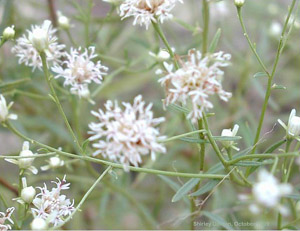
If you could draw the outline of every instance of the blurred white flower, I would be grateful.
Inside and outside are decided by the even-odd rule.
[[[124,110],[119,106],[117,101],[113,102],[109,100],[105,103],[106,112],[102,111],[100,108],[98,112],[92,111],[92,114],[98,118],[99,122],[96,123],[92,122],[89,126],[91,130],[88,134],[93,134],[90,138],[91,141],[98,141],[92,145],[97,149],[94,153],[94,156],[101,154],[105,157],[123,164],[125,170],[128,171],[128,167],[131,163],[135,166],[142,162],[141,156],[151,153],[151,157],[154,161],[156,152],[166,153],[166,149],[162,144],[158,143],[158,139],[163,139],[166,137],[160,135],[159,129],[154,127],[164,121],[164,118],[153,118],[153,112],[151,111],[152,103],[146,106],[141,95],[135,97],[133,104],[123,102]]]
[[[31,229],[34,230],[48,230],[48,226],[47,222],[44,219],[37,217],[35,218],[34,219],[31,224]]]
[[[30,170],[33,174],[37,174],[38,172],[37,168],[35,168],[32,164],[34,160],[37,153],[34,154],[29,148],[29,142],[27,141],[26,140],[23,144],[22,150],[19,155],[19,156],[23,157],[27,157],[28,158],[12,159],[4,159],[7,161],[14,164],[18,165],[20,169],[22,169],[26,170],[26,169]],[[29,158],[30,157],[32,158]]]
[[[224,20],[224,17],[228,16],[230,12],[229,5],[228,7],[228,2],[224,0],[225,1],[222,1],[212,2],[211,11],[211,17],[216,20]]]
[[[9,119],[14,120],[15,120],[19,117],[15,114],[11,114],[9,113],[9,109],[12,107],[13,103],[14,102],[9,103],[9,105],[7,105],[6,101],[3,95],[0,94],[0,123],[4,122]]]
[[[37,68],[42,69],[42,64],[39,52],[44,51],[46,55],[47,61],[52,63],[57,64],[61,63],[61,59],[65,54],[64,50],[65,46],[57,43],[57,38],[55,35],[56,30],[52,28],[51,22],[49,20],[45,20],[41,26],[35,25],[30,28],[32,29],[27,31],[28,35],[24,35],[16,40],[16,45],[12,48],[12,52],[19,58],[19,63],[23,63],[28,66],[33,68],[33,72]]]
[[[150,51],[149,54],[149,55],[153,57],[159,62],[165,61],[169,59],[170,57],[170,55],[168,51],[163,49],[160,49],[158,53],[156,54]]]
[[[296,116],[296,111],[297,110],[293,109],[292,110],[289,117],[288,124],[287,126],[282,120],[278,119],[279,124],[286,130],[287,136],[289,138],[297,138],[295,139],[300,140],[299,138],[300,132],[300,117]]]
[[[235,124],[233,128],[234,129],[223,129],[221,133],[221,136],[229,137],[233,137],[236,136],[237,133],[239,128],[239,125]],[[235,147],[234,145],[234,141],[221,141],[221,142],[225,148],[232,148],[238,151],[239,151],[239,148]]]
[[[58,26],[61,28],[65,30],[68,30],[70,27],[70,22],[69,18],[64,15],[59,11],[57,11],[57,15],[58,17],[57,22],[58,20]]]
[[[257,214],[261,213],[263,208],[273,209],[279,211],[282,215],[287,216],[289,212],[287,208],[280,204],[280,201],[282,197],[292,193],[293,189],[291,185],[287,183],[281,183],[270,173],[263,169],[258,172],[258,178],[257,182],[253,184],[252,192],[253,199],[256,201],[250,205],[249,208],[252,213]],[[239,198],[242,200],[248,200],[252,198],[246,195],[241,195]]]
[[[22,184],[23,188],[22,188],[20,197],[12,199],[15,200],[19,203],[24,204],[31,204],[36,194],[36,190],[31,186],[27,186],[27,182],[25,177],[23,177],[22,180]]]
[[[64,86],[71,86],[71,93],[76,94],[80,96],[85,98],[89,97],[89,92],[88,85],[93,82],[97,84],[102,84],[103,75],[106,75],[108,68],[102,65],[101,61],[93,62],[92,59],[96,58],[98,54],[95,54],[95,47],[92,46],[87,49],[82,50],[81,48],[77,49],[71,48],[70,54],[66,54],[66,60],[62,63],[65,65],[65,69],[62,66],[56,65],[51,70],[56,73],[55,79],[60,77],[64,78]]]
[[[230,60],[231,56],[222,52],[215,53],[202,58],[201,52],[192,49],[188,51],[187,61],[178,60],[182,67],[177,70],[173,71],[173,64],[163,63],[167,72],[165,76],[158,81],[165,87],[166,97],[163,104],[166,106],[172,103],[182,102],[185,106],[190,99],[192,103],[192,111],[188,114],[188,118],[192,120],[195,124],[199,118],[201,118],[205,109],[213,108],[213,104],[208,100],[209,96],[217,94],[222,100],[227,101],[231,97],[231,93],[224,91],[222,87],[222,80],[224,73],[219,67],[224,67],[229,65],[228,61]],[[160,69],[157,73],[162,73]]]
[[[61,182],[57,177],[58,182],[53,181],[51,182],[56,184],[56,187],[52,188],[51,191],[47,189],[46,183],[43,187],[37,187],[42,192],[38,193],[33,201],[33,205],[37,208],[32,208],[32,212],[35,217],[43,219],[56,226],[64,222],[65,217],[70,215],[74,210],[74,201],[71,202],[70,199],[67,199],[66,196],[61,194],[61,191],[69,189],[70,184],[65,181],[66,175]]]
[[[133,25],[139,24],[140,26],[145,25],[147,30],[152,21],[156,23],[159,22],[163,23],[164,20],[172,18],[174,16],[170,12],[175,6],[177,2],[184,2],[181,0],[125,0],[120,6],[120,15],[122,19],[133,16],[134,18]]]
[[[273,21],[270,27],[269,32],[270,35],[276,37],[280,36],[282,31],[282,26],[279,22],[275,21]]]
[[[14,25],[13,25],[9,27],[6,27],[3,32],[2,38],[5,40],[9,40],[14,39],[15,34]]]
[[[53,169],[64,166],[64,161],[60,159],[58,155],[50,158],[49,159],[47,162],[49,163],[47,165],[41,166],[41,170],[44,171],[51,169]]]
[[[11,218],[10,218],[15,209],[14,207],[10,207],[12,208],[8,208],[5,213],[1,212],[0,213],[0,231],[6,231],[11,229],[11,226],[9,224],[5,224],[6,220],[8,220],[11,224],[15,224],[14,223]]]
[[[235,5],[238,7],[242,7],[244,5],[245,1],[246,0],[234,0]]]

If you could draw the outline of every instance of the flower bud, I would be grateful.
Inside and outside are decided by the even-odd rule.
[[[65,16],[59,11],[57,12],[58,16],[58,23],[59,27],[60,27],[65,30],[68,30],[70,27],[70,22],[69,18]]]
[[[244,5],[245,1],[246,0],[235,0],[234,2],[237,8],[238,7],[242,7]]]
[[[48,225],[46,221],[44,219],[37,217],[32,221],[31,225],[31,229],[34,230],[46,230],[48,229]]]
[[[233,129],[223,129],[221,135],[222,136],[228,137],[232,137],[236,136],[237,132],[238,132],[239,126],[236,124]],[[225,148],[229,148],[229,147],[233,146],[234,142],[232,141],[221,141],[221,142]]]
[[[288,133],[293,136],[299,136],[300,134],[300,117],[296,116],[294,116],[290,118],[288,125]]]
[[[9,40],[14,38],[15,34],[14,26],[10,26],[12,27],[6,27],[3,32],[3,39],[5,40]]]
[[[31,186],[30,187],[26,187],[22,189],[21,194],[21,199],[26,203],[30,204],[33,200],[36,194],[36,190]]]
[[[170,57],[169,51],[168,53],[166,50],[160,50],[158,54],[157,53],[157,57],[158,61],[164,61],[169,59]]]
[[[49,161],[49,164],[51,168],[56,168],[62,165],[62,162],[59,157],[55,156],[56,157],[51,157]]]
[[[19,159],[19,166],[21,169],[25,169],[29,168],[32,164],[32,163],[34,160],[34,158],[23,158]],[[25,157],[29,156],[33,156],[34,155],[32,151],[30,150],[23,150],[20,152],[20,156]]]

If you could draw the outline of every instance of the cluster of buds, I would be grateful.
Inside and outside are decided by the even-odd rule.
[[[239,125],[235,124],[233,128],[234,129],[223,129],[221,135],[221,136],[226,137],[235,137],[238,131],[239,127]],[[221,142],[226,149],[231,148],[235,149],[235,150],[239,151],[239,147],[238,149],[235,145],[234,141],[221,141]]]
[[[297,110],[293,109],[292,110],[289,117],[288,123],[287,125],[282,121],[279,118],[278,120],[279,124],[286,130],[286,135],[287,139],[296,139],[300,141],[300,136],[299,138],[300,132],[300,117],[296,116],[296,111]]]

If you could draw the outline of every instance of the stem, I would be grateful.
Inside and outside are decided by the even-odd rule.
[[[201,143],[200,146],[200,171],[201,173],[204,169],[205,155],[205,143]],[[199,130],[203,129],[204,128],[203,124],[203,120],[201,118],[198,123]],[[199,133],[199,138],[203,140],[205,139],[205,137],[203,133]]]
[[[203,0],[203,30],[202,49],[202,53],[204,56],[207,52],[208,40],[209,22],[209,2],[207,0]]]
[[[55,152],[59,155],[82,160],[96,163],[114,167],[115,168],[123,169],[123,165],[121,164],[111,162],[91,157],[85,155],[81,156],[74,154],[62,151],[49,146],[39,142],[27,137],[14,128],[10,123],[5,123],[6,127],[12,131],[15,134],[23,139],[28,141],[39,146],[47,149],[51,151]],[[158,175],[162,175],[178,177],[195,178],[219,179],[223,179],[228,177],[226,175],[216,174],[199,174],[187,173],[175,172],[159,170],[136,167],[129,166],[129,170],[137,172],[141,172]],[[36,155],[35,158],[39,157],[41,155]]]
[[[48,66],[47,65],[46,56],[44,52],[41,52],[40,54],[43,66],[43,69],[47,83],[51,91],[51,93],[55,103],[56,104],[63,119],[68,130],[71,135],[76,146],[80,153],[81,154],[83,154],[83,151],[79,142],[73,131],[65,114],[62,106],[60,102],[53,86],[51,82]]]
[[[63,223],[57,226],[51,228],[51,230],[54,230],[59,228],[65,225],[75,214],[80,208],[91,193],[93,190],[102,179],[112,168],[110,165],[99,177],[95,182],[85,194],[75,209]]]
[[[73,38],[71,34],[70,29],[67,29],[65,30],[70,41],[72,45],[72,46],[77,47],[77,45]]]
[[[177,61],[175,57],[175,55],[164,34],[160,26],[159,22],[156,23],[152,21],[152,24],[155,30],[158,34],[163,42],[167,48],[173,61],[176,68],[177,69],[179,69],[179,66]]]
[[[159,141],[160,143],[164,143],[179,139],[187,136],[200,133],[201,135],[201,133],[205,133],[207,131],[204,129],[200,129],[195,131],[190,132],[175,136],[169,138],[164,140]]]

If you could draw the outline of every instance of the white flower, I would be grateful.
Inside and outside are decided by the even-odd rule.
[[[274,36],[277,37],[275,36],[280,36],[282,31],[282,26],[279,22],[273,21],[270,27],[269,31],[270,35]]]
[[[245,1],[246,0],[234,0],[235,5],[238,7],[242,7],[244,5]]]
[[[48,230],[48,226],[47,222],[44,219],[37,217],[35,218],[34,219],[31,224],[31,229],[34,230]]]
[[[100,61],[94,62],[91,60],[97,57],[97,54],[95,54],[95,47],[88,47],[90,48],[82,50],[81,48],[77,49],[71,48],[70,54],[66,54],[66,60],[62,63],[65,65],[65,69],[58,65],[55,65],[51,70],[57,74],[55,78],[64,77],[64,86],[71,86],[71,92],[80,96],[81,97],[88,97],[89,95],[88,85],[93,82],[97,84],[102,84],[103,75],[106,75],[108,68],[102,65]]]
[[[58,155],[57,156],[51,157],[48,162],[48,165],[45,165],[41,167],[41,170],[44,171],[51,169],[54,169],[60,167],[64,165],[64,161],[60,159]]]
[[[3,32],[2,38],[5,40],[9,40],[14,38],[15,34],[14,25],[10,26],[12,27],[6,27]]]
[[[149,52],[149,55],[153,57],[159,62],[165,61],[169,59],[170,57],[170,56],[169,52],[163,49],[160,49],[158,53],[156,54],[152,52]]]
[[[51,191],[47,189],[46,183],[43,187],[38,187],[41,192],[37,195],[33,201],[33,205],[37,208],[32,208],[32,212],[35,217],[41,218],[56,226],[64,222],[65,217],[71,215],[74,210],[74,201],[71,202],[70,199],[67,199],[66,196],[61,194],[61,191],[69,189],[70,183],[66,183],[65,176],[61,182],[57,177],[58,182],[53,181],[51,182],[56,184],[56,187],[52,188]]]
[[[296,116],[296,111],[297,110],[293,109],[292,110],[289,117],[288,123],[287,127],[286,124],[284,122],[279,119],[278,120],[278,121],[282,127],[286,130],[288,139],[289,138],[295,138],[299,140],[300,130],[300,117]]]
[[[135,97],[133,104],[123,102],[124,110],[118,105],[118,102],[107,101],[105,105],[106,112],[102,111],[100,108],[98,112],[91,111],[93,112],[91,113],[99,119],[99,123],[90,123],[89,127],[92,130],[88,133],[94,135],[89,139],[92,141],[98,140],[92,146],[97,149],[94,153],[94,155],[102,154],[103,156],[115,161],[117,161],[123,164],[125,170],[128,170],[128,166],[132,164],[135,166],[142,162],[141,155],[147,155],[150,153],[153,160],[155,159],[155,153],[160,152],[165,153],[167,149],[157,141],[166,137],[160,136],[159,129],[154,127],[164,121],[164,118],[153,118],[153,112],[151,111],[152,103],[146,106],[140,94],[139,96]]]
[[[14,207],[10,207],[12,208],[8,208],[5,213],[1,212],[0,213],[0,231],[6,231],[11,229],[11,226],[9,224],[5,224],[6,219],[7,220],[12,224],[14,224],[14,223],[11,218],[10,218],[15,209]]]
[[[7,105],[6,101],[3,95],[0,94],[0,123],[4,122],[9,119],[14,120],[15,120],[19,117],[15,114],[11,114],[9,113],[9,109],[12,107],[13,103],[14,102],[9,103],[9,105]]]
[[[58,23],[59,27],[60,27],[65,30],[68,30],[70,27],[70,22],[69,18],[65,16],[59,11],[57,12],[58,18]]]
[[[192,111],[188,114],[188,118],[192,120],[192,122],[196,123],[198,119],[203,117],[202,116],[204,109],[213,108],[213,104],[208,100],[211,95],[217,94],[222,100],[227,101],[231,97],[231,93],[224,91],[222,87],[222,80],[224,73],[219,67],[223,67],[228,66],[228,62],[231,57],[229,54],[224,54],[222,51],[205,57],[203,57],[199,51],[193,49],[188,51],[187,61],[179,60],[182,67],[177,70],[173,71],[173,64],[163,63],[167,72],[165,76],[158,81],[165,87],[166,94],[166,98],[164,101],[164,106],[177,102],[182,102],[185,106],[188,102],[189,99],[192,104]],[[162,73],[160,69],[157,73]]]
[[[19,203],[24,204],[31,204],[36,194],[36,190],[31,186],[27,186],[27,182],[25,177],[22,178],[22,182],[23,190],[22,188],[20,197],[12,199],[15,200]]]
[[[64,50],[65,46],[56,42],[58,38],[54,35],[56,30],[52,28],[51,22],[49,20],[45,20],[42,26],[35,25],[31,27],[31,31],[28,29],[28,36],[24,35],[16,40],[17,44],[12,48],[12,52],[19,58],[19,63],[23,63],[28,66],[33,68],[34,71],[37,68],[42,69],[42,64],[39,52],[44,51],[46,55],[47,62],[52,62],[53,64],[57,64],[61,63],[61,59],[65,54]]]
[[[23,144],[22,150],[19,155],[19,156],[24,157],[26,157],[28,158],[24,158],[16,159],[4,159],[7,161],[14,164],[18,165],[20,169],[26,169],[30,170],[33,174],[37,174],[38,172],[38,171],[32,164],[37,153],[34,154],[29,148],[29,142],[27,141],[26,140]],[[29,158],[28,157],[30,157],[32,158]]]
[[[239,125],[235,124],[233,128],[234,129],[223,129],[221,135],[221,136],[230,137],[235,137],[238,131],[239,127]],[[221,142],[225,148],[231,148],[229,147],[233,148],[238,151],[240,149],[234,146],[234,141],[221,141]]]
[[[156,23],[159,22],[163,23],[165,19],[170,19],[174,16],[170,12],[175,6],[177,2],[184,2],[181,0],[125,0],[120,6],[120,15],[122,19],[133,16],[134,20],[133,25],[139,24],[140,26],[145,25],[147,30],[152,21]]]

